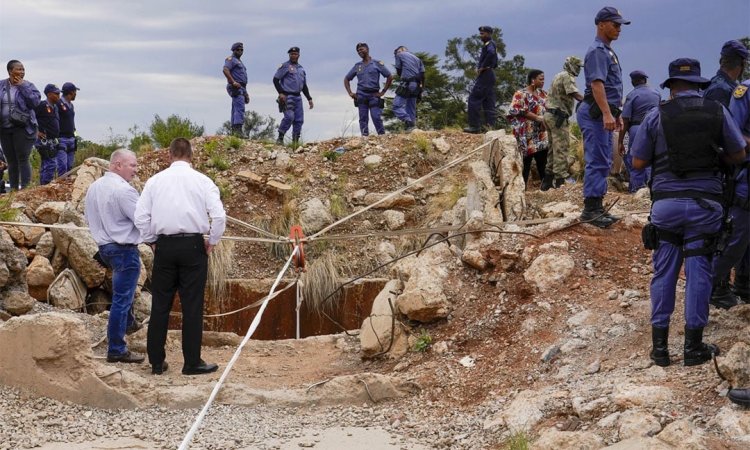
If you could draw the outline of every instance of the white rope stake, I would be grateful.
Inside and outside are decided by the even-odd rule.
[[[282,277],[289,267],[294,257],[298,251],[299,247],[295,246],[292,253],[279,273],[274,283],[271,288],[266,300],[261,306],[254,318],[244,338],[230,360],[220,378],[216,384],[206,403],[180,445],[178,450],[187,450],[194,435],[196,433],[215,398],[236,361],[239,357],[243,348],[257,328],[260,322],[263,313]]]

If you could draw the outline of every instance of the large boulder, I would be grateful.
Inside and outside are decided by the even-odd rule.
[[[0,240],[0,288],[5,288],[9,290],[18,290],[27,291],[27,287],[25,273],[27,263],[27,259],[23,252],[11,242],[4,240]]]
[[[48,288],[55,278],[54,271],[48,259],[41,255],[37,255],[27,269],[27,282],[30,295],[40,301],[46,301]]]
[[[396,297],[390,291],[397,292],[403,290],[403,283],[399,280],[390,280],[374,300],[370,316],[364,320],[361,328],[360,339],[361,348],[364,356],[369,357],[386,351],[392,356],[400,356],[406,353],[409,349],[408,335],[400,321],[394,318],[394,314],[398,314],[396,307]]]
[[[100,158],[90,157],[85,160],[78,168],[71,195],[71,202],[77,207],[83,204],[88,187],[97,179],[103,175],[109,168],[109,162]]]
[[[66,202],[44,202],[35,210],[34,214],[38,222],[46,224],[54,224],[58,222],[61,214],[65,208]]]
[[[55,247],[51,232],[45,232],[41,237],[38,242],[35,248],[36,254],[44,257],[49,260],[53,257]]]
[[[744,388],[745,387],[750,387],[750,346],[744,342],[737,342],[724,357],[718,358],[719,370],[722,374],[730,383],[733,386]]]
[[[6,229],[16,245],[27,247],[36,245],[40,238],[45,233],[45,229],[43,227],[31,226],[7,226]],[[33,221],[29,217],[22,213],[19,213],[16,218],[16,222],[33,224]]]
[[[524,274],[525,280],[536,287],[541,292],[545,292],[558,287],[571,273],[575,267],[575,263],[572,257],[566,254],[542,254],[534,260]]]
[[[31,310],[37,301],[25,291],[11,290],[13,291],[7,291],[3,293],[2,299],[0,299],[0,306],[9,313],[17,316],[25,314]]]
[[[488,131],[484,137],[484,143],[492,143],[483,148],[482,159],[490,166],[490,171],[494,176],[494,184],[500,188],[503,193],[501,206],[504,219],[508,221],[522,220],[526,205],[525,194],[525,183],[522,175],[523,161],[517,149],[517,145],[514,137],[506,134],[504,130]]]
[[[93,259],[93,255],[98,251],[98,246],[89,232],[85,230],[61,229],[52,229],[52,235],[56,248],[59,249],[66,258],[70,266],[80,277],[85,283],[87,287],[92,288],[100,286],[105,278],[105,269],[97,262]]]
[[[398,310],[412,320],[423,322],[430,322],[447,317],[450,305],[447,297],[443,289],[444,282],[448,275],[447,265],[455,259],[447,244],[439,244],[427,249],[418,256],[412,255],[399,261],[391,270],[392,276],[404,281],[404,289],[397,302]]]
[[[559,431],[555,428],[548,428],[542,433],[538,439],[531,444],[529,448],[533,450],[551,450],[566,449],[589,450],[598,450],[604,446],[604,442],[602,438],[590,432],[581,432]]]
[[[302,204],[301,219],[307,233],[314,233],[322,229],[333,222],[333,218],[328,209],[319,198],[311,198]]]

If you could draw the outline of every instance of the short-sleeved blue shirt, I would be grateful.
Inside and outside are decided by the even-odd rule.
[[[734,90],[739,84],[738,82],[730,79],[725,72],[719,69],[716,74],[711,80],[710,84],[703,93],[703,97],[720,102],[724,107],[729,107],[730,99]]]
[[[280,84],[283,91],[289,93],[297,93],[301,92],[306,83],[306,73],[304,68],[298,63],[291,63],[291,61],[287,61],[281,65],[275,73],[274,78],[280,80]]]
[[[224,67],[228,68],[233,79],[237,82],[243,84],[247,83],[247,72],[244,63],[233,55],[227,57],[225,61]]]
[[[626,97],[624,106],[622,112],[622,117],[627,119],[632,123],[638,123],[642,122],[646,114],[653,108],[659,105],[661,98],[660,92],[654,88],[646,84],[642,84],[635,87]]]
[[[610,103],[618,106],[622,104],[623,91],[622,76],[622,70],[617,56],[615,52],[597,36],[594,42],[588,49],[584,60],[585,90],[584,95],[588,96],[592,96],[591,86],[592,82],[598,80],[603,82],[608,103]]]
[[[667,152],[666,140],[660,120],[660,108],[654,108],[646,116],[630,148],[631,155],[636,158],[653,163],[655,156]],[[720,174],[700,176],[687,178],[680,178],[668,171],[654,175],[652,189],[656,192],[668,192],[673,191],[696,190],[712,194],[722,194],[722,182]],[[738,127],[732,119],[728,110],[722,106],[724,110],[723,139],[721,145],[726,153],[737,153],[744,149],[745,143]],[[676,94],[676,97],[701,97],[697,91],[684,91]]]
[[[346,79],[350,81],[356,76],[357,78],[357,93],[373,93],[380,90],[380,83],[379,78],[381,74],[385,78],[391,76],[389,69],[384,65],[383,61],[377,61],[373,59],[366,63],[361,61],[355,64],[351,70],[346,74]]]
[[[422,61],[415,55],[407,51],[403,51],[395,55],[395,67],[397,71],[400,71],[400,75],[402,80],[422,79],[425,70]]]

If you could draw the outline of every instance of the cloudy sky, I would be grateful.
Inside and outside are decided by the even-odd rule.
[[[354,47],[358,41],[369,42],[372,56],[393,65],[392,50],[399,45],[443,56],[447,39],[475,34],[479,25],[501,26],[508,55],[523,54],[527,66],[544,70],[550,80],[560,69],[566,55],[583,55],[595,34],[593,15],[606,3],[587,0],[453,0],[380,0],[366,3],[340,0],[213,0],[97,0],[0,0],[0,59],[4,63],[13,58],[23,61],[28,79],[42,91],[45,84],[72,81],[81,88],[76,104],[78,132],[87,140],[104,141],[111,131],[123,135],[135,124],[144,129],[155,115],[179,114],[205,126],[206,134],[212,134],[229,118],[230,104],[221,70],[232,42],[245,42],[244,60],[249,72],[250,109],[279,118],[274,101],[276,94],[271,81],[289,46],[301,46],[301,63],[305,66],[316,109],[306,112],[303,139],[309,141],[351,134],[359,129],[351,124],[357,115],[342,86],[344,76],[358,59]],[[750,34],[750,0],[699,1],[695,0],[623,0],[614,4],[633,25],[625,26],[619,40],[612,45],[620,58],[624,74],[639,68],[652,76],[652,85],[664,80],[669,60],[685,56],[701,60],[704,74],[711,76],[717,69],[720,48],[725,41]]]

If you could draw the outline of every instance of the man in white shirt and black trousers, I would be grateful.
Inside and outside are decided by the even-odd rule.
[[[182,310],[182,346],[184,361],[182,373],[188,375],[211,373],[219,369],[216,364],[204,362],[201,358],[204,294],[208,265],[208,254],[219,241],[225,229],[226,217],[218,189],[211,179],[191,168],[192,150],[190,142],[183,138],[175,138],[169,146],[171,166],[148,180],[136,206],[135,221],[144,242],[154,245],[154,260],[151,285],[152,291],[152,305],[147,337],[147,351],[153,374],[162,374],[167,368],[165,348],[169,316],[172,306],[175,292],[179,292]],[[209,240],[203,240],[206,233]]]

